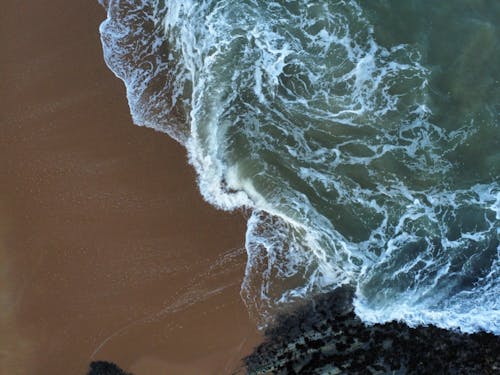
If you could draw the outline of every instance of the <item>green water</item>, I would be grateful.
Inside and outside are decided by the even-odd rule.
[[[424,1],[395,1],[364,1],[360,3],[367,12],[367,16],[375,24],[383,24],[384,27],[375,27],[375,34],[378,42],[385,45],[408,43],[414,46],[422,56],[422,64],[431,70],[428,102],[432,112],[430,121],[449,131],[457,130],[468,125],[481,129],[464,143],[445,156],[456,166],[451,180],[458,186],[466,186],[473,182],[498,181],[500,174],[500,68],[500,3],[495,1],[467,0],[458,0],[446,2]]]
[[[493,0],[416,1],[388,0],[302,1],[152,0],[138,13],[120,13],[101,31],[108,39],[108,64],[126,81],[132,114],[138,122],[172,133],[184,142],[197,173],[201,193],[210,202],[223,209],[247,208],[250,213],[246,238],[248,261],[242,293],[250,308],[263,316],[277,306],[347,283],[356,287],[356,311],[364,321],[377,322],[398,319],[412,324],[429,323],[472,331],[483,329],[500,333],[500,67],[500,2]],[[155,23],[154,35],[135,26],[146,21]],[[132,45],[119,26],[126,25],[133,31]],[[127,59],[119,60],[119,51],[128,51]],[[130,54],[140,57],[130,65]],[[165,82],[163,92],[156,83]]]

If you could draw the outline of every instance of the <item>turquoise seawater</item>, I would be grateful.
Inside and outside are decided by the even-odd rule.
[[[184,144],[198,175],[199,189],[208,202],[224,209],[246,208],[250,213],[246,238],[248,261],[242,293],[248,306],[263,322],[281,305],[349,283],[356,288],[355,312],[367,322],[404,321],[412,325],[432,323],[445,328],[456,327],[468,332],[485,330],[500,334],[500,2],[493,0],[457,0],[442,2],[421,0],[321,1],[109,0],[107,20],[100,26],[105,58],[111,69],[125,82],[134,122],[167,132]]]

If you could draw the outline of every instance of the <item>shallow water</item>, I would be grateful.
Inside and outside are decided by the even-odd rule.
[[[197,170],[200,190],[207,201],[222,209],[250,208],[246,239],[248,262],[242,292],[248,307],[263,323],[282,304],[347,283],[356,287],[355,310],[364,321],[373,323],[400,319],[411,325],[430,322],[444,328],[456,327],[468,332],[485,330],[500,334],[500,68],[500,4],[493,0],[440,2],[422,1],[239,1],[210,0],[190,1],[108,1],[108,19],[100,26],[105,58],[111,69],[124,80],[134,122],[168,132],[187,147],[191,162]]]

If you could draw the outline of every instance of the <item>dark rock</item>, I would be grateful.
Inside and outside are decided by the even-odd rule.
[[[366,326],[354,313],[352,302],[354,294],[352,288],[344,287],[329,293],[315,297],[307,304],[290,313],[278,317],[275,324],[266,331],[266,340],[245,359],[248,374],[294,374],[300,369],[299,374],[435,374],[490,374],[500,375],[500,337],[488,333],[464,334],[431,326],[412,328],[398,322]]]
[[[96,362],[91,362],[90,367],[90,369],[87,375],[133,375],[130,373],[126,373],[115,364],[111,362],[99,361],[94,361]]]

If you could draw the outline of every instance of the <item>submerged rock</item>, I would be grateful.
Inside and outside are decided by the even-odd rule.
[[[275,324],[266,331],[266,341],[255,349],[253,353],[244,360],[249,374],[445,374],[500,374],[500,337],[487,333],[468,334],[427,326],[412,328],[402,323],[396,322],[367,326],[355,315],[352,303],[354,292],[350,287],[343,287],[334,291],[316,297],[293,312],[278,317]]]
[[[133,375],[133,374],[125,372],[121,369],[115,364],[111,362],[101,361],[90,362],[90,369],[87,375]]]

